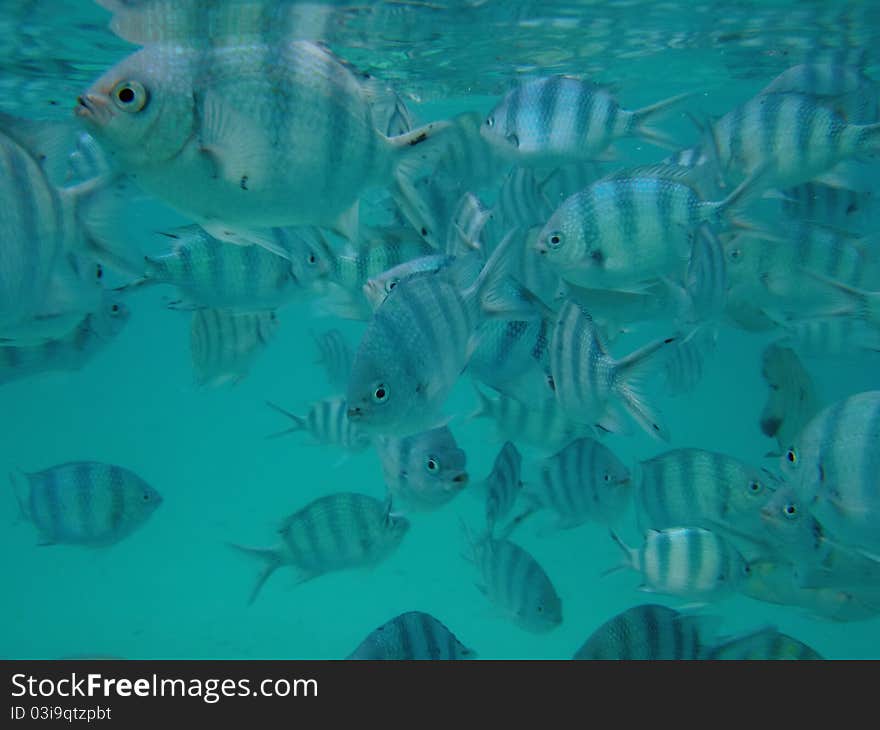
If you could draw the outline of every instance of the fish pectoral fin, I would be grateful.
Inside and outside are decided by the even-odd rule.
[[[198,150],[207,157],[214,166],[214,178],[232,183],[241,190],[243,194],[251,190],[255,181],[260,181],[265,177],[264,173],[271,167],[275,155],[262,130],[255,128],[253,121],[235,109],[218,94],[209,92],[201,100],[201,121]]]

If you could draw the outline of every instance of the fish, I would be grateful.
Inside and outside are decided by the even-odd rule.
[[[346,396],[349,407],[349,417],[365,430],[386,435],[405,436],[437,425],[439,409],[466,365],[470,355],[474,333],[483,317],[484,295],[494,289],[504,274],[504,261],[510,240],[493,252],[474,283],[462,291],[447,276],[423,274],[400,281],[373,315],[356,352]]]
[[[229,383],[236,384],[246,377],[254,361],[273,340],[279,324],[275,311],[252,312],[218,309],[198,309],[191,314],[190,349],[195,382],[200,386],[216,387]]]
[[[501,186],[493,211],[494,216],[505,231],[518,226],[529,228],[536,225],[543,225],[553,212],[553,208],[543,192],[533,168],[517,166],[511,169]]]
[[[620,403],[650,435],[666,440],[668,435],[659,417],[641,395],[636,379],[659,360],[660,353],[675,340],[671,338],[651,342],[618,361],[608,353],[588,312],[571,301],[567,301],[559,310],[550,347],[552,380],[557,400],[570,419],[589,425],[599,424],[607,431],[621,430],[610,409]]]
[[[710,648],[705,657],[708,660],[820,660],[824,658],[813,648],[773,627],[768,627],[723,641]]]
[[[880,438],[880,391],[866,391],[835,402],[820,411],[804,427],[795,446],[782,457],[782,462],[800,497],[823,527],[841,541],[873,551],[880,551],[880,521],[877,514],[880,509],[880,453],[877,448]]]
[[[475,651],[467,647],[441,622],[430,614],[418,611],[409,611],[396,616],[371,632],[346,659],[353,660],[383,660],[402,661],[425,660],[452,660],[475,659],[477,655]]]
[[[477,568],[481,581],[477,586],[480,591],[501,614],[521,629],[530,633],[539,634],[547,633],[560,626],[563,620],[562,602],[551,580],[539,563],[523,548],[507,539],[495,539],[488,535],[474,537],[466,530],[469,547],[469,559]]]
[[[713,355],[716,348],[717,338],[717,332],[708,326],[702,325],[694,328],[686,335],[679,333],[675,336],[676,342],[670,347],[670,351],[665,368],[665,375],[668,392],[672,395],[679,395],[693,391],[703,378],[707,359]]]
[[[29,345],[0,344],[0,384],[47,372],[80,370],[118,335],[130,320],[130,311],[118,297],[108,295],[104,304],[94,312],[87,314],[71,332],[63,337]]]
[[[538,483],[526,487],[523,496],[538,507],[548,509],[557,515],[556,527],[562,529],[569,529],[588,522],[594,522],[610,526],[618,522],[632,501],[632,487],[630,471],[610,449],[593,438],[583,437],[570,443],[554,455],[540,462]]]
[[[621,107],[608,87],[565,76],[554,76],[528,80],[516,85],[491,110],[481,128],[482,137],[502,154],[522,165],[543,166],[559,165],[578,160],[599,160],[613,142],[624,137],[635,137],[662,146],[675,146],[674,141],[649,125],[658,117],[692,95],[682,94],[636,110],[626,110]]]
[[[357,199],[368,188],[390,184],[405,162],[421,164],[424,144],[446,126],[438,121],[390,139],[377,130],[371,101],[376,85],[321,44],[301,40],[246,38],[217,39],[217,44],[163,42],[147,45],[110,68],[77,98],[76,118],[102,145],[115,169],[135,178],[139,186],[220,238],[234,242],[255,237],[260,228],[313,225],[334,228],[351,240],[358,240]]]
[[[838,622],[849,622],[873,619],[880,613],[880,597],[875,589],[866,593],[829,587],[811,588],[800,586],[795,565],[785,560],[762,559],[750,561],[750,573],[740,588],[743,594],[755,600],[776,604],[799,607],[815,618]]]
[[[756,96],[727,113],[711,126],[707,133],[709,138],[707,145],[725,176],[731,183],[746,178],[759,168],[764,170],[763,183],[766,187],[785,188],[807,182],[823,174],[843,160],[870,155],[880,149],[880,123],[861,125],[849,123],[830,106],[813,97],[794,93],[764,93]]]
[[[621,171],[605,178],[565,200],[546,221],[535,243],[535,248],[566,281],[579,286],[625,290],[663,276],[683,280],[688,264],[697,230],[703,222],[718,221],[753,195],[760,186],[763,173],[760,169],[722,200],[705,202],[691,180],[693,174],[690,168],[660,165]]]
[[[317,279],[327,275],[327,270],[315,249],[288,231],[277,229],[271,232],[280,250],[291,251],[286,258],[257,245],[232,246],[212,236],[200,226],[188,226],[165,235],[174,239],[175,245],[171,252],[163,255],[145,257],[145,277],[130,285],[134,287],[159,283],[176,286],[189,307],[252,311],[264,311],[278,308],[304,296],[309,286]]]
[[[347,406],[345,400],[339,396],[315,402],[309,406],[306,415],[300,416],[267,401],[268,406],[291,420],[294,424],[289,428],[272,435],[274,437],[303,431],[309,434],[317,444],[337,446],[354,453],[366,450],[372,443],[372,438],[358,429],[347,417]]]
[[[687,614],[665,606],[654,604],[642,604],[625,610],[611,618],[594,631],[574,654],[573,660],[696,660],[702,658],[706,642],[709,638],[706,634],[706,618]]]
[[[543,451],[555,451],[578,438],[593,433],[592,427],[577,423],[568,418],[555,399],[548,399],[529,404],[502,393],[496,398],[489,397],[482,390],[475,386],[479,402],[478,409],[471,414],[471,418],[484,417],[494,420],[499,440],[507,440],[524,443]]]
[[[768,396],[759,419],[760,429],[764,435],[776,439],[780,453],[794,444],[801,431],[819,409],[819,403],[812,378],[792,349],[773,343],[766,347],[762,354],[762,376],[769,389]]]
[[[353,352],[345,337],[340,330],[333,328],[319,334],[311,333],[319,353],[319,359],[315,362],[323,368],[329,385],[336,391],[341,391],[345,389],[350,375],[353,358]]]
[[[730,283],[724,246],[716,231],[709,225],[704,223],[698,229],[694,241],[682,290],[684,294],[684,309],[679,316],[684,323],[689,324],[708,323],[717,326],[723,317]]]
[[[791,67],[779,75],[759,92],[764,94],[785,93],[801,94],[819,99],[824,103],[831,104],[840,115],[852,123],[868,123],[876,120],[877,98],[877,84],[858,67],[831,63],[805,63]]]
[[[842,186],[813,181],[809,181],[780,191],[780,206],[782,211],[794,220],[810,220],[826,226],[852,230],[863,230],[872,211],[873,194],[869,191],[852,190]]]
[[[391,499],[418,511],[430,511],[440,508],[456,497],[470,480],[466,468],[466,454],[458,445],[451,431],[446,425],[425,432],[403,437],[380,436],[376,440],[376,448],[381,462],[383,475]]]
[[[409,531],[410,523],[406,518],[391,512],[391,501],[381,501],[367,495],[349,492],[336,492],[313,500],[283,520],[279,528],[280,546],[268,548],[255,548],[229,543],[233,549],[261,560],[265,564],[250,595],[249,604],[253,603],[267,580],[280,566],[292,566],[297,570],[301,583],[331,572],[366,567],[379,564],[395,552]]]
[[[510,512],[522,487],[521,477],[522,457],[515,445],[507,440],[502,446],[495,459],[492,470],[486,479],[486,523],[488,534],[493,535],[496,524]]]
[[[77,545],[97,548],[113,546],[144,526],[163,501],[162,496],[142,478],[126,468],[112,464],[87,461],[61,463],[38,472],[10,474],[10,479],[23,517],[32,523],[40,533],[41,545]]]
[[[421,256],[399,264],[369,278],[363,286],[364,294],[368,300],[374,312],[385,300],[390,292],[399,282],[412,276],[424,273],[436,273],[448,269],[456,260],[454,256],[443,254],[434,254],[426,256]]]
[[[668,451],[639,463],[635,483],[634,496],[638,522],[641,530],[664,530],[686,525],[712,530],[720,524],[749,533],[760,533],[763,527],[761,511],[776,490],[779,480],[768,472],[727,454],[695,448],[682,448]]]
[[[526,321],[491,319],[481,325],[476,335],[476,343],[467,365],[467,372],[482,383],[501,391],[516,390],[518,380],[536,373],[544,377],[549,373],[549,347],[553,323],[544,318]],[[553,394],[547,389],[548,396]]]
[[[648,529],[644,544],[639,548],[631,548],[612,532],[612,537],[621,549],[626,559],[620,567],[626,567],[641,573],[643,581],[640,590],[677,596],[705,602],[718,600],[731,595],[748,575],[749,564],[738,550],[725,538],[714,532],[696,527],[677,527],[658,531]]]
[[[460,199],[455,208],[447,232],[445,249],[447,253],[455,255],[461,251],[466,252],[472,250],[483,250],[487,248],[483,240],[484,230],[493,217],[493,213],[477,196],[470,192],[466,192]]]

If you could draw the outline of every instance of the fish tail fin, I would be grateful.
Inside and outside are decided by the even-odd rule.
[[[645,399],[638,381],[648,372],[664,364],[665,358],[659,355],[669,353],[667,346],[677,341],[675,337],[653,341],[618,361],[615,366],[614,386],[624,405],[632,416],[649,434],[665,441],[669,441],[669,435],[659,415]]]
[[[467,416],[467,420],[471,420],[482,417],[491,417],[494,411],[494,405],[490,398],[477,386],[476,382],[472,381],[474,390],[478,399],[478,403],[476,409]]]
[[[290,419],[294,425],[287,429],[269,435],[267,438],[277,438],[284,435],[301,431],[306,430],[306,420],[302,417],[292,413],[272,402],[266,400],[266,405]]]
[[[633,111],[630,123],[630,133],[662,148],[676,150],[681,146],[674,138],[651,126],[651,123],[669,111],[675,106],[687,99],[694,96],[695,92],[685,92]]]
[[[30,522],[31,516],[28,507],[28,491],[26,482],[26,476],[21,471],[9,472],[9,479],[12,490],[19,508],[21,518]]]
[[[637,551],[625,543],[613,530],[609,530],[610,537],[620,549],[622,553],[622,559],[618,564],[607,569],[600,574],[601,578],[606,576],[624,569],[638,569],[637,558]]]
[[[248,605],[252,605],[263,586],[271,575],[281,566],[283,562],[281,554],[277,549],[269,548],[256,548],[244,546],[233,543],[226,543],[230,548],[259,559],[266,564],[260,573],[249,597]]]
[[[849,285],[809,269],[803,269],[803,272],[820,282],[827,285],[842,294],[851,305],[850,309],[844,310],[841,314],[853,316],[880,326],[880,292],[866,291]]]

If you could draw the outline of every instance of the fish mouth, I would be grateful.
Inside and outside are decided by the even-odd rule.
[[[106,123],[113,115],[113,113],[106,101],[101,97],[91,94],[85,94],[77,97],[77,104],[74,111],[75,115],[83,120],[98,124]]]
[[[469,475],[463,472],[455,476],[451,481],[460,487],[464,487],[468,483],[469,479]]]

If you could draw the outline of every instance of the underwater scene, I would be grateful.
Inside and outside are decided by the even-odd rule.
[[[11,659],[880,659],[880,46],[880,4],[851,1],[450,0],[351,2],[272,0],[5,0],[0,15],[0,410],[5,415],[0,448],[3,592],[0,608],[0,657]]]

